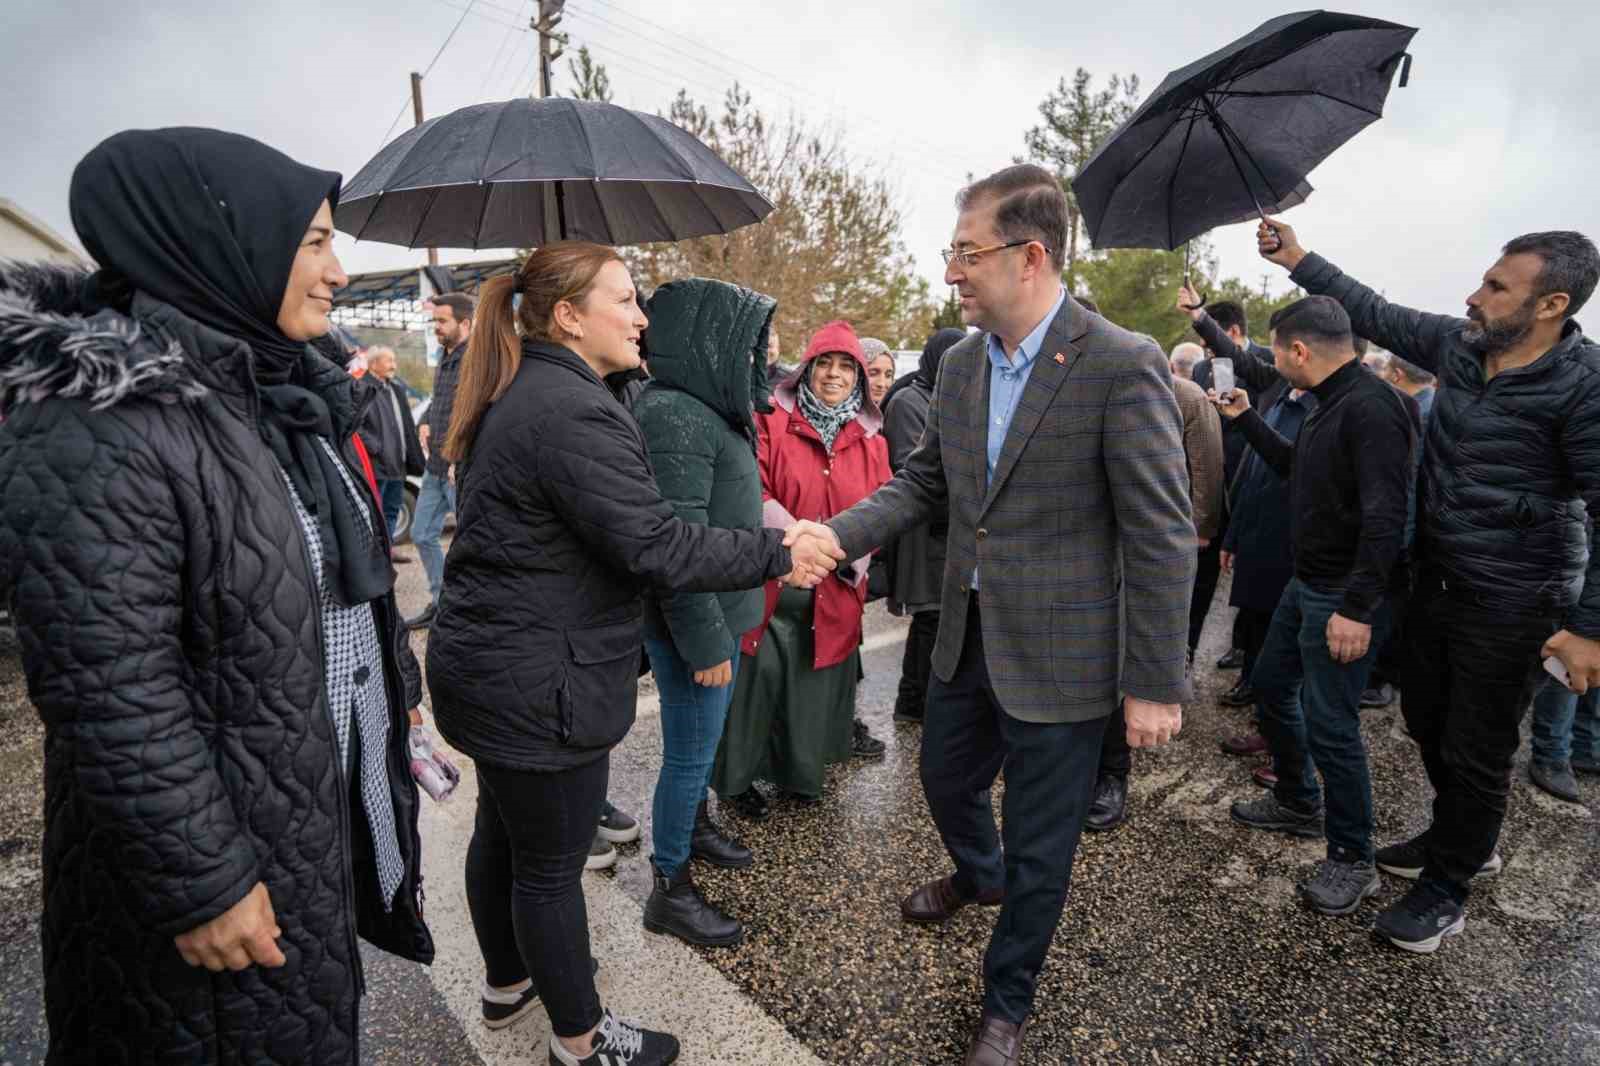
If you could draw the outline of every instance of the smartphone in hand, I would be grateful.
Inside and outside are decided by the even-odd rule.
[[[1226,400],[1236,386],[1234,364],[1231,358],[1218,357],[1211,360],[1213,379],[1213,387],[1219,397]]]
[[[1571,688],[1570,675],[1564,663],[1557,656],[1551,656],[1543,659],[1543,666],[1546,672],[1566,687]]]

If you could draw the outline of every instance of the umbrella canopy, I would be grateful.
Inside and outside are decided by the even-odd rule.
[[[550,98],[473,105],[423,123],[386,146],[343,188],[335,215],[337,228],[358,238],[415,247],[516,247],[568,238],[620,245],[725,233],[760,220],[774,209],[767,199],[698,139],[662,118],[603,103]]]
[[[1408,45],[1417,29],[1370,18],[1313,10],[1272,19],[1245,37],[1169,75],[1154,92],[1095,153],[1072,183],[1094,247],[1173,248],[1214,227],[1280,211],[1304,201],[1312,190],[1305,178],[1315,166],[1367,125],[1381,117],[1394,72],[1404,60],[1403,86],[1409,73]]]

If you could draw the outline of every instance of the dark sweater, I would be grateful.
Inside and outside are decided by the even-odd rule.
[[[1344,594],[1339,613],[1356,622],[1370,622],[1388,590],[1403,543],[1415,434],[1411,419],[1394,388],[1363,370],[1359,361],[1352,359],[1311,390],[1319,403],[1292,444],[1271,428],[1253,408],[1237,420],[1248,441],[1274,470],[1290,479],[1291,533],[1296,577],[1319,592]]]

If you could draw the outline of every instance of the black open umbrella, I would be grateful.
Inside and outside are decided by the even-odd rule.
[[[470,106],[425,122],[384,147],[342,190],[334,221],[339,229],[358,238],[415,247],[517,247],[570,237],[620,245],[726,233],[764,218],[774,208],[770,201],[694,136],[662,118],[603,103],[554,98],[524,99]]]
[[[1094,247],[1175,248],[1212,228],[1274,213],[1303,202],[1312,190],[1305,178],[1315,166],[1367,125],[1381,117],[1394,71],[1404,63],[1400,84],[1405,86],[1411,60],[1406,50],[1417,29],[1371,18],[1314,10],[1271,19],[1245,37],[1169,75],[1154,92],[1093,155],[1072,183]]]

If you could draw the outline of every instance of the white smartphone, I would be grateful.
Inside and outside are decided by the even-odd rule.
[[[1226,399],[1236,386],[1235,374],[1233,360],[1228,358],[1219,357],[1212,359],[1213,387],[1219,398]]]
[[[1563,662],[1556,655],[1543,659],[1543,667],[1548,674],[1570,689],[1570,675]]]

